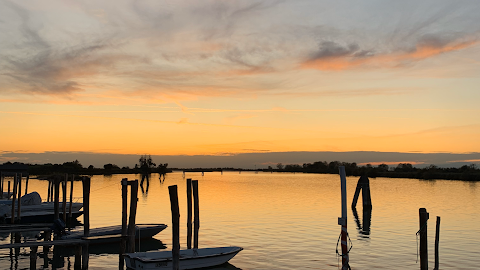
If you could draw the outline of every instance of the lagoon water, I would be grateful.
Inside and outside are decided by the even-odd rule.
[[[187,173],[185,177],[199,180],[200,213],[199,247],[240,246],[245,248],[222,269],[337,269],[341,263],[335,252],[340,229],[336,219],[341,215],[339,175],[315,174],[233,172],[208,172],[203,176],[199,173]],[[369,220],[368,212],[363,214],[360,197],[356,216],[348,206],[348,228],[353,247],[350,253],[350,264],[353,269],[418,269],[416,233],[419,229],[418,208],[425,207],[430,214],[428,229],[430,268],[434,267],[435,216],[441,216],[440,246],[440,269],[479,269],[480,258],[480,183],[442,180],[426,181],[411,179],[370,178],[373,209]],[[171,218],[168,191],[168,185],[178,185],[181,217],[181,248],[186,248],[186,181],[181,172],[167,174],[165,181],[161,182],[157,174],[153,174],[147,191],[139,190],[139,200],[136,223],[164,223],[170,226]],[[121,220],[121,178],[138,179],[140,175],[92,176],[90,221],[92,227],[120,224]],[[117,244],[91,251],[89,269],[118,269],[118,255],[113,254],[118,248]],[[0,269],[29,269],[29,250],[23,248],[18,259],[12,259],[8,250],[0,250]],[[140,248],[144,250],[152,248],[171,248],[171,227],[156,235],[154,240],[140,242]],[[43,198],[47,196],[47,181],[29,180],[29,190],[38,191]],[[348,203],[352,200],[358,177],[347,177]],[[57,269],[73,269],[74,254],[66,255]],[[75,182],[74,197],[81,197],[81,182]],[[9,243],[8,236],[1,236],[2,243]],[[43,260],[39,259],[37,265],[39,270]]]

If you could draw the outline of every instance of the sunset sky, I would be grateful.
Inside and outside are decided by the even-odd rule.
[[[332,152],[363,151],[418,153],[479,153],[480,146],[480,1],[417,1],[325,1],[321,0],[269,1],[232,0],[118,1],[0,1],[0,161],[22,161],[20,154],[52,152],[76,152],[112,154],[193,155],[232,155],[242,153],[309,151],[328,151]]]

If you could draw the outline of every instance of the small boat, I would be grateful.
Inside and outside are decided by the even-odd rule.
[[[16,221],[16,223],[24,224],[33,223],[51,223],[55,220],[55,216],[53,212],[51,211],[30,211],[26,212],[22,212],[20,222]],[[72,212],[72,218],[75,219],[79,217],[83,214],[83,211],[74,211],[76,212]],[[9,215],[0,219],[1,220],[2,220],[6,223],[10,223],[11,221],[11,216]],[[63,219],[63,213],[60,212],[59,216]]]
[[[113,242],[118,242],[121,238],[121,233],[122,225],[113,225],[115,226],[100,227],[91,229],[88,237],[84,238],[84,232],[82,231],[69,232],[69,234],[63,236],[60,238],[66,240],[69,239],[83,239],[88,240],[90,244],[99,244]],[[151,238],[168,227],[164,224],[136,224],[136,230],[135,234],[137,239],[142,239]]]
[[[180,270],[189,269],[194,269],[217,266],[227,262],[244,248],[239,247],[215,247],[217,248],[212,248],[190,249],[180,250],[179,267]],[[125,254],[125,260],[127,269],[143,270],[152,269],[158,270],[159,269],[172,269],[172,251],[157,251],[153,252],[143,252],[129,253]]]

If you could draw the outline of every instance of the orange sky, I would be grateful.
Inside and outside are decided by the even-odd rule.
[[[480,4],[472,0],[458,4],[454,1],[390,2],[361,2],[283,1],[213,1],[168,1],[150,2],[104,1],[100,3],[83,1],[47,1],[26,3],[7,1],[0,2],[0,47],[0,151],[8,152],[78,151],[121,154],[190,155],[260,152],[319,151],[445,152],[458,153],[480,152],[479,90],[480,80]]]

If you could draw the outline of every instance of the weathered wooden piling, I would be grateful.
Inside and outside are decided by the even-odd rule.
[[[198,249],[199,229],[200,225],[199,210],[199,197],[198,184],[198,180],[192,180],[193,195],[194,201],[194,249]]]
[[[187,249],[191,249],[192,247],[192,179],[188,178],[186,182],[187,186]]]
[[[346,190],[346,175],[344,166],[339,166],[339,171],[341,183],[341,201],[342,217],[338,219],[338,224],[342,226],[341,229],[341,245],[342,255],[341,253],[342,261],[342,270],[346,270],[350,269],[349,262],[349,258],[347,242],[347,234],[348,236],[347,227],[347,204],[346,199],[347,195]]]
[[[3,199],[4,185],[4,179],[3,172],[0,172],[0,191],[1,189],[0,195],[0,199]]]
[[[60,185],[60,181],[59,177],[55,177],[53,185],[54,185],[54,220],[60,219],[59,218],[59,207]]]
[[[62,216],[65,223],[66,223],[67,219],[67,186],[68,174],[65,174],[65,178],[63,182],[62,180],[62,196],[63,194],[62,201]]]
[[[435,244],[435,265],[434,270],[439,270],[439,243],[440,225],[440,216],[437,216],[436,223],[436,227]]]
[[[53,202],[54,200],[54,187],[55,179],[52,179],[52,181],[50,187],[51,191],[50,189],[50,202]]]
[[[131,190],[130,211],[128,229],[128,252],[132,253],[135,252],[135,239],[136,225],[135,223],[137,207],[138,195],[138,188],[139,184],[137,180],[132,181],[128,181],[131,186]]]
[[[70,201],[69,209],[69,213],[68,220],[71,221],[72,219],[72,215],[73,199],[73,191],[74,181],[75,175],[72,175],[71,183],[70,188],[70,198],[69,203]]]
[[[51,187],[52,181],[50,180],[48,180],[48,185],[47,192],[48,190],[47,195],[48,193],[47,198],[47,202],[50,202],[51,192]]]
[[[15,222],[15,208],[17,192],[17,176],[16,173],[14,177],[13,188],[12,206],[11,217],[11,224],[14,224]]]
[[[127,235],[127,205],[128,187],[127,178],[123,178],[121,182],[122,188],[122,226],[120,247],[119,258],[119,269],[122,270],[124,269],[124,260],[123,253],[124,255],[126,249]]]
[[[18,187],[17,189],[18,191],[18,195],[17,212],[17,219],[20,223],[21,217],[21,209],[22,185],[22,175],[21,173],[17,176],[20,176],[17,178],[18,184],[17,183]]]
[[[361,176],[358,181],[351,207],[353,208],[356,207],[356,206],[360,192],[361,190],[362,194],[362,203],[364,208],[372,208],[371,198],[370,189],[369,178],[366,176]]]
[[[179,252],[180,248],[179,237],[180,215],[179,210],[178,198],[177,185],[168,186],[171,206],[172,222],[172,270],[179,270]]]
[[[419,231],[420,239],[420,269],[423,270],[428,270],[428,256],[427,235],[427,222],[429,218],[429,214],[426,210],[425,208],[420,208],[419,211],[419,215],[420,227]]]
[[[8,182],[7,197],[8,198],[10,198],[10,193],[11,183],[9,180]]]
[[[89,211],[90,207],[89,203],[90,201],[90,188],[91,182],[89,177],[84,177],[82,178],[83,190],[83,205],[84,213],[83,211],[84,223],[84,237],[88,237],[90,232]],[[88,244],[86,244],[82,249],[82,269],[84,270],[88,269],[89,255]]]
[[[29,174],[27,174],[26,178],[25,191],[25,195],[28,194],[28,188],[29,178]]]

